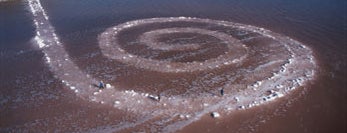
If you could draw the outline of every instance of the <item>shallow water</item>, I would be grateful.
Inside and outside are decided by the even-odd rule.
[[[155,94],[160,93],[164,99],[173,95],[193,97],[208,92],[218,96],[218,86],[226,81],[243,82],[230,72],[225,74],[223,68],[211,75],[206,72],[176,73],[163,74],[155,68],[149,70],[145,67],[139,69],[133,65],[108,60],[102,53],[97,37],[108,28],[125,22],[148,18],[188,16],[208,19],[229,21],[266,28],[280,34],[288,36],[301,42],[312,49],[318,66],[315,79],[308,82],[308,84],[271,103],[245,110],[235,111],[223,114],[221,118],[215,119],[210,118],[209,113],[205,113],[195,122],[181,128],[168,131],[195,132],[339,132],[345,132],[347,123],[346,96],[346,62],[346,1],[287,1],[273,0],[265,2],[253,1],[177,1],[173,2],[155,0],[151,1],[43,1],[42,4],[56,33],[66,50],[70,60],[77,65],[79,70],[97,79],[101,79],[126,91],[131,89],[141,93]],[[25,131],[40,132],[52,131],[69,132],[104,132],[121,131],[125,132],[144,131],[165,131],[172,122],[180,121],[181,114],[172,118],[165,115],[159,119],[150,114],[163,114],[160,110],[146,109],[154,111],[140,114],[130,110],[89,101],[89,97],[81,96],[64,83],[61,83],[61,76],[47,64],[45,55],[32,38],[36,35],[32,16],[26,2],[20,1],[0,3],[0,29],[0,52],[1,66],[0,103],[0,132],[21,132]],[[215,49],[199,50],[201,55],[190,58],[179,58],[186,53],[170,53],[154,56],[157,51],[146,51],[140,52],[130,44],[127,51],[145,58],[153,58],[165,61],[185,62],[197,59],[205,60],[212,58],[204,55],[209,55],[209,50],[216,56],[221,55],[217,52],[225,48],[222,42]],[[177,37],[179,41],[187,41],[182,37],[186,35],[169,36],[165,38],[165,34],[159,38],[175,42]],[[125,40],[130,39],[134,33],[125,34]],[[204,37],[208,41],[215,43],[216,39]],[[188,113],[182,115],[183,119],[189,119]],[[202,40],[188,39],[188,43]],[[101,100],[109,97],[102,95]],[[214,84],[208,81],[217,81]],[[210,79],[214,77],[219,79]]]

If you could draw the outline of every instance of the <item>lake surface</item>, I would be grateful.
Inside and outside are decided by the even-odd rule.
[[[174,130],[164,130],[172,123],[159,121],[167,119],[155,118],[146,118],[147,114],[159,112],[134,113],[130,110],[118,108],[90,101],[84,96],[80,96],[68,86],[62,82],[61,76],[47,64],[45,54],[33,39],[36,35],[36,29],[33,20],[37,19],[31,14],[27,1],[0,2],[0,81],[0,132],[116,132],[162,132],[166,131],[191,132],[312,132],[322,133],[329,132],[343,133],[347,131],[347,62],[347,2],[343,0],[310,0],[304,1],[294,0],[290,1],[278,0],[259,1],[255,0],[240,1],[236,0],[214,0],[188,1],[148,0],[118,1],[110,0],[96,1],[92,0],[76,1],[67,1],[59,0],[41,1],[42,6],[49,17],[49,21],[65,49],[71,61],[83,72],[103,81],[117,85],[121,91],[133,90],[137,92],[155,94],[159,93],[164,98],[174,96],[200,97],[206,92],[210,92],[214,95],[218,95],[217,83],[211,83],[202,78],[208,78],[209,72],[198,72],[173,74],[167,74],[162,72],[151,72],[157,68],[135,67],[126,63],[121,63],[109,59],[103,54],[99,44],[100,35],[108,28],[130,21],[152,18],[181,17],[181,16],[233,22],[261,27],[294,39],[311,48],[317,64],[317,68],[314,79],[288,94],[270,103],[244,110],[237,110],[224,114],[220,118],[214,119],[207,113],[195,121]],[[155,51],[140,52],[139,48],[128,47],[127,51],[145,58],[177,62],[190,62],[204,60],[217,57],[225,48],[222,41],[219,46],[196,57],[188,58],[178,58],[186,53],[170,53],[154,56]],[[176,45],[177,40],[171,38],[178,38],[185,43],[196,43],[202,40],[213,42],[219,39],[215,37],[201,35],[196,39],[183,39],[196,37],[189,32],[172,36],[164,34],[158,38]],[[137,34],[137,30],[129,30],[123,35],[124,41],[133,40],[132,35]],[[191,92],[190,88],[205,84],[206,90],[196,89]],[[222,75],[226,73],[222,68],[211,75]],[[160,25],[144,27],[136,29],[156,28],[160,29]],[[193,80],[207,83],[197,83],[193,85]],[[190,119],[188,115],[183,115],[184,119]],[[154,35],[147,31],[149,37]],[[235,78],[234,82],[242,82]],[[108,99],[107,95],[100,98]],[[226,89],[226,96],[230,95]]]

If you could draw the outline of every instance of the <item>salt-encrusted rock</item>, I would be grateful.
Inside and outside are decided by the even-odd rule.
[[[188,118],[187,119],[191,117],[192,116],[188,114],[184,116],[186,117],[184,118]]]
[[[77,88],[73,86],[70,87],[71,90],[75,90]]]
[[[241,100],[237,97],[234,98],[236,102],[239,102]]]
[[[160,99],[160,97],[158,96],[150,95],[147,97],[153,100],[159,101]]]
[[[246,107],[242,105],[237,108],[241,109],[245,109]]]
[[[118,104],[116,105],[120,104],[120,101],[115,101],[114,104]]]
[[[213,118],[217,118],[221,116],[220,115],[218,112],[212,112],[211,115]]]
[[[273,90],[267,91],[270,93],[268,96],[264,97],[263,96],[263,101],[271,101],[277,98],[284,96],[285,95],[281,93]]]
[[[106,84],[106,88],[109,89],[112,87],[110,84]]]

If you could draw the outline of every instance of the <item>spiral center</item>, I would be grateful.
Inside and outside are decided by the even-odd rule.
[[[108,29],[99,37],[101,49],[105,55],[112,59],[128,64],[131,64],[139,68],[163,72],[191,72],[217,68],[221,66],[238,63],[244,59],[247,55],[247,47],[231,35],[226,33],[223,31],[208,29],[207,25],[196,28],[197,22],[193,23],[185,20],[178,19],[174,19],[169,23],[178,22],[173,26],[169,24],[167,27],[161,25],[163,20],[152,20],[148,19],[141,22],[134,21],[119,25]],[[220,27],[221,25],[210,23]],[[141,25],[145,25],[145,31]],[[156,24],[160,25],[158,29]],[[176,25],[181,24],[185,25]]]

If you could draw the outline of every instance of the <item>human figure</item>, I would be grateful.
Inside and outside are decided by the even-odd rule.
[[[101,89],[105,88],[105,86],[103,82],[104,81],[100,81],[99,83],[99,87],[98,85],[99,89]]]
[[[221,96],[225,95],[224,94],[224,89],[223,87],[220,91]]]
[[[160,101],[160,97],[161,98],[159,93],[158,96],[158,101]]]

